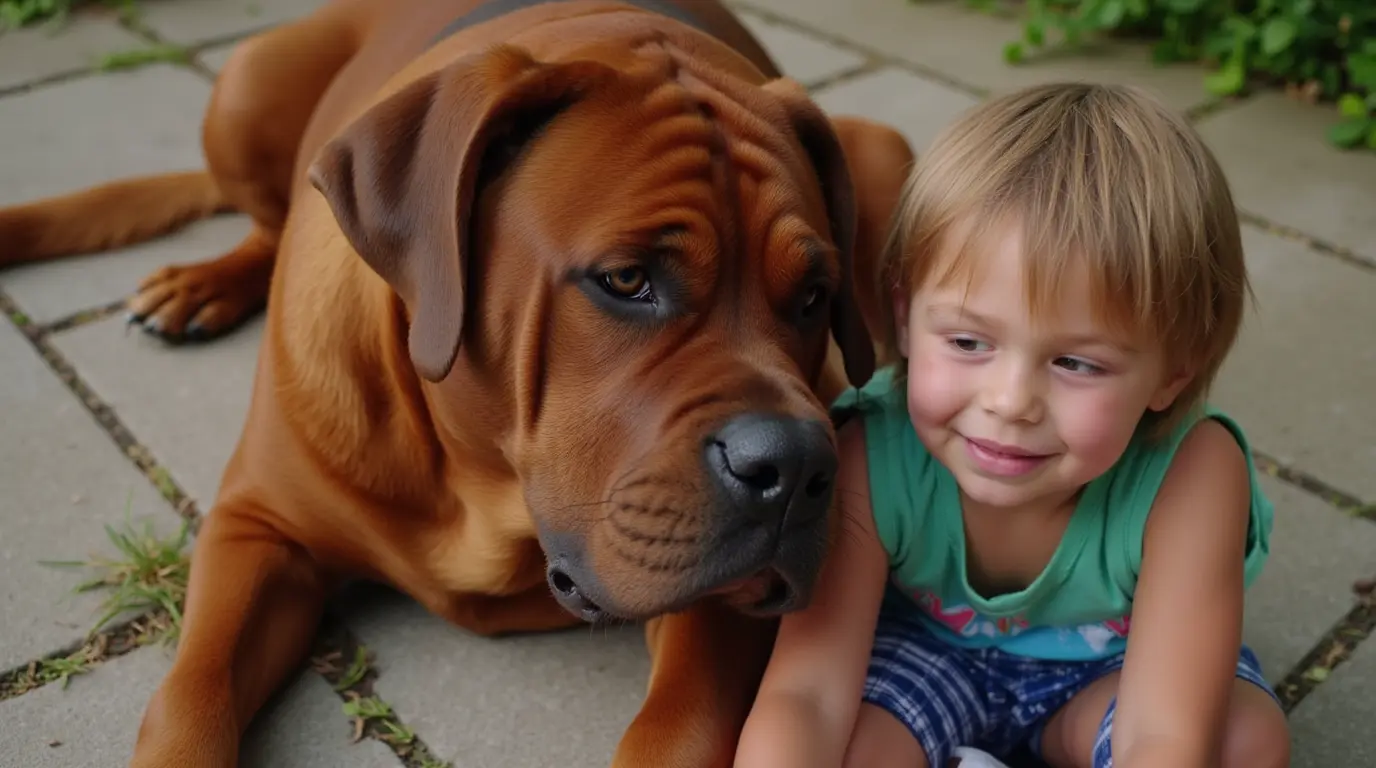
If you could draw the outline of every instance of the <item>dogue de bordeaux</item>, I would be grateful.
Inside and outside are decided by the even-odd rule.
[[[175,662],[145,710],[131,764],[143,768],[232,767],[244,727],[307,653],[328,595],[348,578],[388,582],[452,624],[485,635],[547,630],[610,619],[644,621],[652,665],[645,701],[608,762],[619,768],[728,767],[781,613],[806,603],[838,519],[830,397],[873,372],[871,267],[913,153],[899,132],[866,119],[827,117],[721,4],[704,0],[335,0],[309,16],[248,39],[236,49],[216,83],[202,129],[207,170],[120,181],[0,211],[0,266],[128,245],[223,210],[247,213],[253,230],[234,250],[208,261],[156,271],[128,304],[147,330],[174,340],[213,337],[265,307],[266,321],[247,420],[195,544],[183,630]]]

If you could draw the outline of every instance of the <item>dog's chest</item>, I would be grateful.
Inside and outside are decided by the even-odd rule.
[[[449,518],[449,522],[431,533],[435,544],[430,548],[429,569],[441,590],[454,595],[473,594],[504,595],[523,591],[543,582],[545,577],[544,558],[520,488],[514,484],[497,483],[469,488],[462,510]]]

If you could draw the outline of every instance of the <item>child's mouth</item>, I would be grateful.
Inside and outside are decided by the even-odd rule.
[[[964,436],[968,456],[981,471],[995,476],[1014,477],[1026,474],[1041,466],[1051,456],[1047,454],[1037,454],[1020,448]]]

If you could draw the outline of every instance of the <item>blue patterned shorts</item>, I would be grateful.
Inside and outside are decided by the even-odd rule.
[[[910,730],[926,754],[929,767],[943,768],[957,747],[969,746],[1003,758],[1023,744],[1038,752],[1042,726],[1071,698],[1097,679],[1122,667],[1123,655],[1092,661],[1047,661],[1011,654],[995,649],[962,649],[934,636],[916,617],[885,609],[880,617],[862,699],[891,713]],[[1093,768],[1111,768],[1110,736],[1117,698],[1109,704],[1097,735],[1093,755]],[[1244,645],[1239,654],[1236,676],[1255,684],[1276,698],[1251,650]]]

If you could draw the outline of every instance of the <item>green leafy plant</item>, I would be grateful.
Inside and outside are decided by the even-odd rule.
[[[1092,33],[1151,40],[1153,61],[1161,62],[1199,62],[1211,67],[1203,82],[1209,92],[1220,97],[1237,96],[1255,87],[1283,87],[1301,99],[1336,103],[1341,119],[1327,131],[1328,141],[1342,148],[1366,147],[1376,151],[1376,3],[1371,0],[1026,0],[1011,7],[1024,28],[1022,36],[1004,47],[1004,58],[1011,63],[1023,61],[1030,50],[1050,47],[1049,37],[1058,33],[1064,48],[1080,46]],[[966,0],[972,5],[989,9],[992,0]]]
[[[60,24],[66,21],[70,13],[79,6],[99,4],[120,9],[122,18],[133,18],[136,14],[135,0],[0,0],[0,31],[36,25],[40,23]]]

